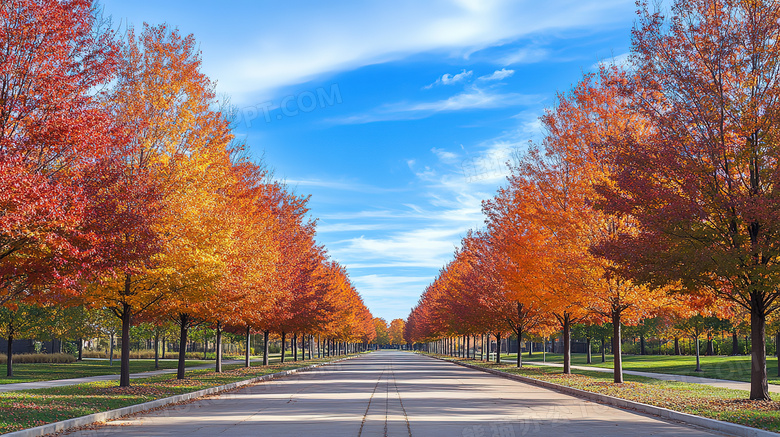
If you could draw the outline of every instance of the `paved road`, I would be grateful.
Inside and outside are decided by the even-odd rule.
[[[411,353],[382,351],[373,353],[317,370],[247,387],[233,392],[111,423],[95,430],[79,431],[68,435],[90,437],[113,436],[184,436],[193,437],[290,435],[294,437],[323,436],[465,436],[469,437],[570,436],[664,436],[687,437],[721,435],[594,403],[535,386],[494,376]]]

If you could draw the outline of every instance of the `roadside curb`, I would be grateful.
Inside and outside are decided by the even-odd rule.
[[[363,355],[363,353],[323,363],[318,363],[303,367],[269,374],[220,386],[213,387],[193,392],[178,395],[107,411],[74,418],[0,435],[0,437],[38,437],[61,432],[74,428],[100,423],[130,415],[151,410],[168,405],[195,399],[259,382],[271,380],[348,360]]]
[[[678,421],[734,436],[743,437],[776,437],[780,434],[746,426],[703,417],[638,402],[627,400],[552,383],[501,371],[437,357],[423,354],[428,357],[513,380],[528,383],[604,404],[624,409],[631,410],[667,419]]]

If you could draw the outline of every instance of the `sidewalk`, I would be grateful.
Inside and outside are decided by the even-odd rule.
[[[111,374],[109,375],[103,375],[88,377],[30,382],[6,384],[0,384],[0,393],[13,391],[34,389],[58,387],[74,385],[91,382],[102,381],[119,380],[120,374]],[[166,374],[176,373],[178,369],[165,369],[160,370],[130,374],[130,379],[137,379]],[[196,366],[186,367],[186,370],[212,369],[216,367],[214,363]],[[223,365],[230,364],[243,363],[245,360],[223,360]]]
[[[655,373],[638,371],[623,370],[623,375],[632,375],[662,380],[673,381],[688,383],[703,384],[716,387],[740,390],[750,391],[750,383],[738,381],[707,378],[686,375]],[[600,372],[607,373],[613,373],[613,369],[587,366],[572,366],[572,370],[579,370]],[[553,367],[564,367],[559,363],[550,363],[534,361],[524,361],[523,364],[548,366]],[[769,384],[769,391],[773,393],[780,393],[780,385],[773,384]]]

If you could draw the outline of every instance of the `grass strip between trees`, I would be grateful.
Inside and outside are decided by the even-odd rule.
[[[81,362],[61,363],[22,363],[14,365],[14,376],[10,378],[0,374],[0,385],[7,384],[54,380],[109,375],[118,375],[120,371],[120,361],[115,359],[113,365],[110,365],[108,360],[85,360]],[[130,374],[154,371],[154,360],[140,359],[130,359]],[[160,359],[159,364],[159,370],[176,369],[179,361],[168,359]],[[191,367],[205,365],[215,366],[215,360],[187,359],[186,366]],[[280,362],[280,354],[270,354],[269,363]],[[223,357],[223,360],[234,359],[244,360],[243,356]],[[294,357],[288,352],[286,359],[292,361]],[[252,360],[260,360],[262,356],[252,356]]]
[[[223,374],[208,370],[198,370],[188,371],[185,379],[177,380],[175,374],[160,375],[147,378],[133,379],[131,387],[118,387],[117,381],[102,381],[55,388],[15,391],[0,394],[0,434],[11,432],[86,415],[115,409],[249,379],[268,374],[335,360],[343,357],[335,357],[246,368],[241,364],[225,365]]]
[[[467,359],[459,360],[444,355],[428,354],[451,361],[458,361],[565,386],[665,408],[676,411],[763,429],[780,433],[780,401],[751,401],[746,399],[746,391],[721,388],[698,384],[659,380],[640,376],[626,375],[624,384],[612,383],[612,373],[573,370],[571,375],[563,374],[561,368],[539,366],[529,363],[518,369],[514,363],[504,363],[500,365]]]
[[[751,356],[700,356],[702,372],[696,372],[696,356],[684,355],[679,356],[669,355],[624,355],[622,356],[623,370],[670,374],[737,381],[750,382]],[[609,369],[613,369],[612,355],[606,355],[606,363],[601,363],[601,354],[593,354],[592,364],[586,364],[586,356],[583,352],[576,354],[572,353],[572,365],[578,366],[597,367]],[[780,384],[780,378],[777,374],[777,359],[768,359],[767,364],[768,380],[769,384]],[[543,362],[543,358],[541,352],[535,352],[533,356],[529,357],[528,353],[523,353],[523,363]],[[546,353],[546,362],[563,364],[563,355],[558,353]],[[515,362],[516,354],[502,354],[502,361]]]
[[[121,365],[117,359],[111,366],[107,360],[87,360],[82,362],[66,363],[23,363],[14,365],[14,377],[9,378],[4,375],[0,376],[0,385],[8,384],[55,380],[119,374]],[[141,373],[155,370],[153,360],[130,360],[130,373]],[[178,362],[171,360],[161,360],[159,364],[160,370],[177,368]],[[188,367],[210,364],[214,366],[214,361],[188,360],[186,362]]]

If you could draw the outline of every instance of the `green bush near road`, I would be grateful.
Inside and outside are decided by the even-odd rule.
[[[12,358],[13,364],[30,363],[72,363],[76,361],[76,357],[70,354],[64,353],[55,353],[51,354],[39,353],[33,353],[31,354],[14,354]],[[0,355],[0,364],[7,364],[7,355]]]

